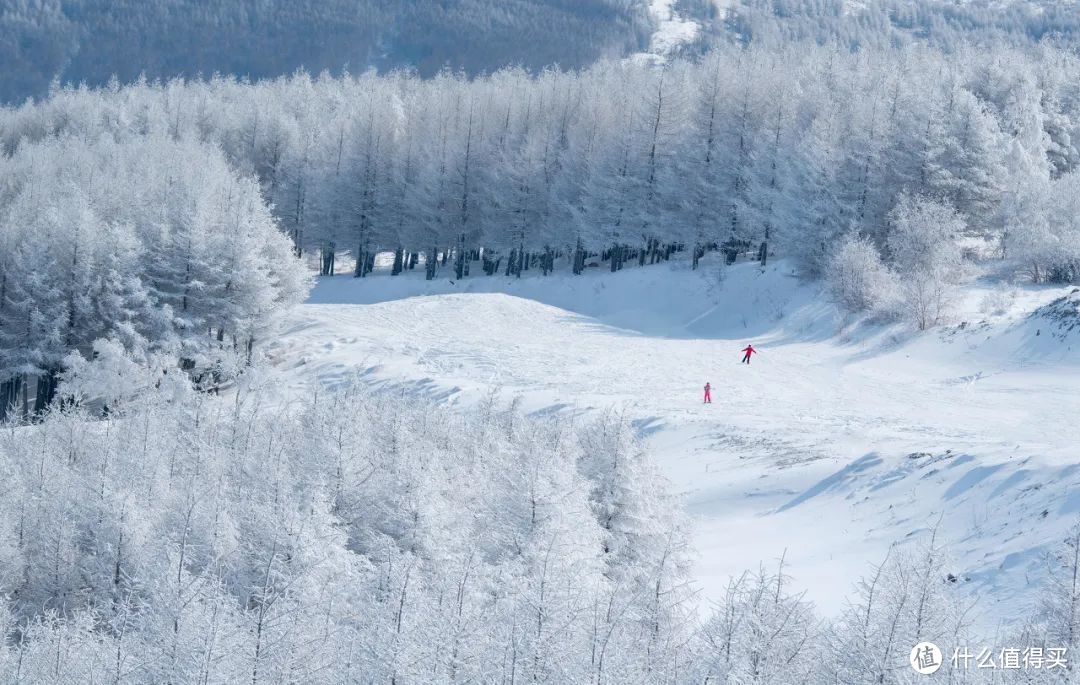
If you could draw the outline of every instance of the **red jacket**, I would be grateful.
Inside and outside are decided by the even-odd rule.
[[[750,355],[757,352],[756,351],[752,346],[753,345],[748,345],[748,347],[740,351],[747,353],[745,354]]]

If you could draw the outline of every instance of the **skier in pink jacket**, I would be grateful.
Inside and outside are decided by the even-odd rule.
[[[753,348],[752,344],[748,344],[748,346],[741,351],[745,353],[741,363],[750,364],[750,359],[752,355],[758,351]]]

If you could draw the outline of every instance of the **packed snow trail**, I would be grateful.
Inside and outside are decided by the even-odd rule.
[[[836,613],[855,579],[884,557],[890,545],[918,539],[936,524],[953,557],[954,573],[978,598],[986,625],[1011,617],[1041,574],[1041,555],[1080,514],[1080,471],[1072,446],[1080,442],[1080,428],[1073,419],[1080,408],[1080,359],[1067,336],[1056,339],[1025,314],[1061,294],[1060,289],[1016,291],[1011,311],[979,322],[915,335],[895,327],[845,329],[816,286],[800,283],[782,262],[764,271],[753,265],[735,266],[718,283],[716,266],[694,273],[681,264],[570,278],[479,278],[455,284],[412,277],[325,278],[270,353],[301,394],[314,383],[364,382],[449,402],[474,402],[494,389],[536,414],[566,417],[613,407],[633,421],[684,499],[695,525],[696,577],[706,599],[718,597],[729,576],[786,555],[785,567],[825,613]],[[748,342],[761,351],[749,366],[738,362]],[[702,404],[701,388],[711,382],[712,404]],[[972,288],[969,300],[985,295]]]

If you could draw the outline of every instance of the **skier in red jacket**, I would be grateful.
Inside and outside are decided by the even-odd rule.
[[[741,363],[749,364],[750,362],[751,355],[757,352],[752,346],[752,344],[748,344],[748,346],[741,351],[745,353]]]
[[[711,384],[707,382],[704,387],[704,403],[711,403]]]

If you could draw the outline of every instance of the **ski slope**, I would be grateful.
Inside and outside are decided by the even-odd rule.
[[[582,413],[614,408],[634,422],[684,501],[693,526],[697,558],[694,574],[704,602],[719,596],[730,576],[785,556],[785,568],[825,614],[837,614],[854,581],[895,544],[909,545],[934,529],[950,547],[952,573],[977,602],[978,621],[990,628],[1021,614],[1042,576],[1043,555],[1080,516],[1080,470],[1075,445],[1080,444],[1080,342],[1064,323],[1032,312],[1069,292],[1062,288],[1001,289],[988,283],[969,286],[957,298],[954,324],[921,334],[893,327],[843,322],[815,285],[799,281],[787,264],[721,266],[709,261],[696,273],[683,262],[586,275],[424,281],[421,275],[324,278],[268,352],[300,396],[318,384],[363,383],[451,403],[473,403],[495,389],[506,403],[517,397],[525,411],[569,420]],[[760,352],[749,366],[739,364],[739,350],[751,341]],[[713,384],[713,405],[702,405],[701,389],[707,380]]]

